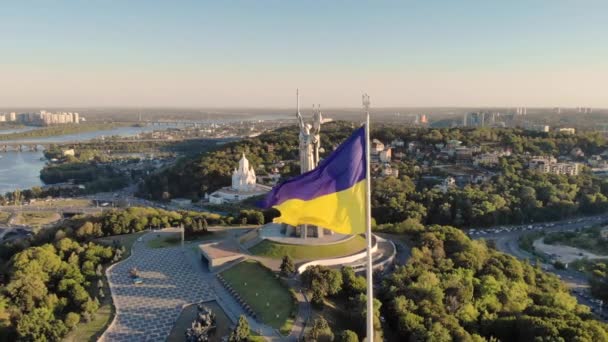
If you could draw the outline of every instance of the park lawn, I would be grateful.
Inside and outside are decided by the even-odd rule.
[[[40,227],[40,226],[54,222],[60,219],[62,217],[58,213],[54,212],[50,212],[42,211],[41,212],[35,211],[23,211],[17,215],[17,219],[14,221],[18,224],[29,226]]]
[[[107,301],[102,304],[90,322],[82,323],[78,324],[73,331],[68,334],[64,339],[64,341],[69,342],[96,341],[105,330],[110,323],[113,316],[113,310],[111,301]]]
[[[275,259],[280,259],[287,255],[294,259],[299,260],[321,259],[345,256],[354,254],[365,249],[366,242],[364,237],[358,235],[346,241],[329,245],[295,245],[278,243],[270,240],[265,240],[251,248],[250,252],[255,255],[267,257]]]
[[[281,282],[273,272],[256,261],[250,260],[246,260],[221,273],[224,278],[232,287],[252,308],[262,322],[280,330],[284,334],[289,334],[292,326],[296,307],[294,298],[287,287],[281,283]]]
[[[322,308],[312,307],[311,317],[305,328],[305,336],[308,336],[313,322],[317,317],[323,317],[328,323],[332,330],[336,335],[340,332],[346,330],[351,330],[358,334],[365,332],[365,318],[348,310],[349,306],[348,299],[338,296],[336,297],[328,297],[324,299],[324,304]],[[384,324],[382,333],[376,332],[375,341],[396,341],[399,339],[394,336],[394,332]],[[385,338],[389,336],[393,336],[393,338]]]
[[[148,248],[162,248],[169,247],[177,245],[179,245],[181,242],[180,234],[173,234],[169,236],[163,236],[148,240],[146,243]]]
[[[124,256],[123,254],[123,259],[128,257],[130,255],[132,246],[138,238],[146,233],[145,231],[137,232],[137,233],[117,235],[104,237],[96,239],[95,242],[105,245],[110,245],[109,246],[113,245],[114,241],[118,241],[121,245],[125,247],[126,250]]]
[[[356,331],[361,328],[360,324],[365,321],[363,318],[359,319],[353,319],[353,317],[347,308],[349,307],[348,300],[344,298],[329,298],[329,297],[325,299],[322,309],[312,305],[312,311],[310,320],[310,324],[307,324],[305,330],[305,334],[308,334],[315,318],[321,317],[325,318],[335,333],[348,329],[351,330]]]
[[[181,243],[180,233],[176,233],[169,236],[163,236],[152,239],[147,241],[147,246],[150,248],[161,248],[177,246]],[[196,243],[212,240],[221,239],[226,236],[226,232],[222,231],[223,232],[208,232],[207,234],[190,237],[185,239],[185,244],[198,244]]]
[[[12,214],[13,213],[7,212],[0,212],[0,224],[7,224]]]

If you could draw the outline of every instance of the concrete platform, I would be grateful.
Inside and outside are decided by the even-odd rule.
[[[208,262],[208,267],[211,272],[228,263],[242,257],[242,254],[236,244],[231,240],[222,240],[218,241],[205,243],[199,245],[198,248],[202,260]]]

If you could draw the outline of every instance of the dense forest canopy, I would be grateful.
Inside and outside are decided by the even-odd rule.
[[[406,265],[398,267],[385,281],[382,299],[389,322],[403,340],[418,341],[479,341],[496,339],[502,341],[608,341],[608,331],[606,325],[593,319],[588,307],[579,305],[556,276],[545,273],[541,269],[489,248],[483,241],[472,241],[458,229],[446,226],[431,226],[424,229],[416,227],[404,231],[413,245],[412,255]]]

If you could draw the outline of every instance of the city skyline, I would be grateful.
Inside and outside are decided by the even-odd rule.
[[[489,3],[478,1],[449,3],[336,2],[328,3],[246,2],[216,3],[203,1],[172,4],[143,2],[107,3],[36,2],[35,6],[16,3],[5,4],[0,15],[0,36],[4,48],[0,58],[0,107],[90,107],[94,106],[163,107],[292,107],[295,88],[301,88],[303,103],[321,103],[322,107],[358,107],[362,91],[370,93],[375,107],[608,107],[603,87],[608,75],[608,47],[601,42],[608,32],[608,24],[602,21],[608,5],[600,2],[586,3],[584,7],[568,1]]]

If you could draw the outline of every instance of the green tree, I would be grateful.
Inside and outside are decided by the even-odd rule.
[[[65,320],[64,321],[67,328],[72,329],[80,322],[80,315],[77,313],[73,312],[69,312],[66,316]]]
[[[249,340],[250,330],[249,323],[244,315],[241,315],[234,329],[231,333],[228,339],[229,342],[245,342]]]
[[[280,266],[280,272],[282,276],[287,277],[291,276],[295,271],[295,267],[294,263],[292,259],[289,255],[285,255],[282,259],[282,262]]]
[[[308,339],[312,341],[320,341],[318,342],[333,341],[334,339],[334,335],[329,326],[328,322],[321,316],[315,319],[308,334]]]
[[[353,331],[349,330],[345,330],[343,331],[337,335],[336,341],[339,342],[359,342],[359,340],[358,335]]]
[[[36,308],[30,313],[24,315],[18,322],[16,330],[20,340],[29,341],[59,341],[60,339],[67,331],[65,324],[61,321],[56,319],[51,311],[46,308]]]
[[[341,291],[343,282],[342,277],[342,273],[338,270],[333,270],[323,266],[316,265],[308,267],[302,274],[301,278],[303,285],[313,294],[313,302],[317,304],[322,304],[324,297],[328,295],[335,295]]]

